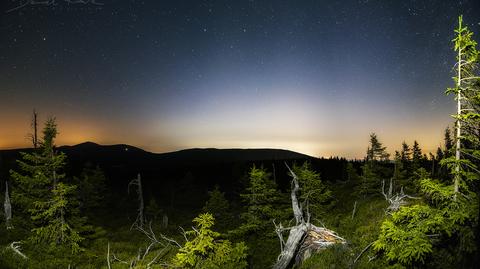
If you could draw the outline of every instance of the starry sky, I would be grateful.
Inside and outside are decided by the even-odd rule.
[[[284,148],[316,156],[343,156],[349,158],[361,158],[365,153],[370,132],[376,132],[391,153],[405,140],[410,145],[416,138],[425,151],[433,151],[440,145],[444,128],[452,122],[451,116],[455,107],[452,98],[444,95],[445,88],[453,84],[451,78],[455,55],[452,49],[453,30],[460,13],[480,41],[480,2],[476,0],[452,1],[437,0],[423,1],[348,0],[340,1],[253,1],[145,1],[119,0],[49,1],[5,0],[0,7],[0,149],[28,146],[27,134],[30,130],[31,113],[35,107],[42,122],[49,116],[57,117],[60,134],[56,144],[73,144],[89,141],[105,144],[126,143],[157,153],[195,147],[240,148]]]

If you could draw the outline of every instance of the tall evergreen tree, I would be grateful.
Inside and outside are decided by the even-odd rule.
[[[414,172],[422,166],[424,160],[421,148],[417,141],[415,140],[413,145],[412,148],[412,172]]]
[[[247,210],[241,216],[243,223],[240,227],[241,232],[246,232],[270,229],[272,225],[272,220],[277,219],[282,215],[281,210],[278,209],[278,203],[280,200],[280,194],[275,183],[270,177],[270,172],[269,174],[265,168],[257,168],[253,166],[249,173],[249,184],[246,189],[246,193],[241,194],[242,199],[247,203]]]
[[[442,160],[442,164],[446,164],[454,178],[454,182],[444,183],[428,178],[424,171],[420,182],[420,188],[423,195],[424,203],[403,207],[382,223],[379,239],[374,243],[374,249],[382,251],[390,262],[398,262],[409,267],[418,267],[428,262],[428,267],[452,268],[459,265],[465,268],[471,267],[475,264],[465,263],[469,253],[475,250],[475,228],[478,224],[478,198],[472,187],[479,182],[478,162],[471,161],[472,156],[479,156],[480,141],[470,132],[477,133],[480,127],[480,110],[478,105],[480,78],[478,74],[479,54],[475,47],[477,43],[472,40],[472,33],[464,26],[460,15],[454,41],[457,54],[457,75],[454,79],[457,87],[446,90],[447,94],[454,92],[458,108],[456,117],[455,155]],[[433,259],[433,255],[443,249],[447,250]],[[470,148],[465,147],[470,144]]]
[[[457,112],[455,116],[455,154],[454,159],[452,158],[445,160],[445,164],[453,169],[454,181],[454,192],[456,197],[459,192],[465,176],[470,177],[472,175],[466,175],[464,169],[469,166],[471,166],[471,162],[461,154],[476,157],[480,156],[478,149],[480,142],[478,136],[480,114],[480,79],[478,67],[479,63],[479,53],[476,48],[477,42],[472,39],[473,34],[467,27],[463,25],[463,19],[460,15],[455,39],[453,40],[457,54],[456,65],[455,87],[447,89],[446,94],[454,94],[457,102]],[[468,148],[467,144],[474,145],[474,148]]]
[[[403,143],[402,141],[402,149],[400,157],[403,164],[405,165],[411,161],[411,156],[412,154],[411,149],[408,144],[404,141]]]
[[[376,134],[371,132],[370,137],[370,144],[367,150],[367,161],[383,161],[388,160],[389,156],[389,155],[386,151],[386,149],[378,139]]]
[[[452,151],[453,145],[454,143],[451,136],[451,131],[449,127],[447,127],[444,132],[444,142],[445,150],[444,152],[446,157],[452,156],[453,152]]]
[[[332,208],[332,193],[321,180],[320,174],[314,171],[311,166],[310,162],[304,162],[302,166],[294,165],[293,170],[296,175],[297,175],[299,183],[301,187],[301,191],[299,199],[303,204],[303,208],[307,209],[314,215],[318,218],[327,211]]]
[[[407,172],[404,167],[403,157],[402,154],[397,151],[396,152],[394,162],[393,183],[393,191],[399,191],[403,187],[409,187],[410,185],[410,180],[408,179]]]
[[[105,195],[106,191],[106,178],[104,172],[97,166],[93,168],[92,164],[87,163],[81,173],[79,177],[74,177],[74,181],[78,187],[77,188],[78,200],[80,209],[86,212],[91,213],[91,211],[99,208],[104,206]]]
[[[375,133],[370,134],[370,143],[367,150],[367,155],[365,159],[365,163],[362,167],[362,181],[360,187],[360,192],[364,197],[369,194],[380,193],[381,184],[383,179],[386,178],[388,173],[382,163],[388,160],[389,155],[386,151],[386,147],[384,147],[377,137]]]
[[[40,144],[40,149],[31,153],[22,153],[22,160],[18,161],[21,172],[11,171],[11,176],[15,185],[15,189],[12,193],[13,200],[20,209],[31,217],[32,241],[38,243],[46,243],[54,246],[60,244],[70,246],[73,253],[79,250],[79,243],[82,239],[76,230],[72,227],[71,220],[67,218],[71,213],[71,206],[72,194],[76,188],[63,182],[65,177],[62,171],[65,164],[66,154],[55,152],[54,145],[54,140],[57,135],[57,126],[53,117],[46,121],[43,131],[43,139]]]
[[[225,193],[221,192],[217,184],[214,189],[208,192],[209,197],[205,204],[203,208],[203,212],[212,214],[216,221],[216,225],[221,231],[225,228],[230,224],[232,224],[233,216],[231,213],[230,203],[225,197]]]

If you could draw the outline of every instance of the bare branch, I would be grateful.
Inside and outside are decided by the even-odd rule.
[[[359,254],[355,259],[353,263],[353,266],[361,256],[372,246],[375,241],[373,241],[365,247]]]
[[[11,249],[14,253],[18,255],[24,259],[28,259],[28,257],[24,254],[21,251],[21,242],[15,241],[11,243],[7,248]]]
[[[127,188],[127,192],[129,193],[130,187],[131,185],[137,186],[137,190],[136,191],[138,196],[139,204],[138,213],[135,221],[132,225],[130,229],[131,230],[134,228],[140,227],[143,228],[145,220],[144,213],[144,203],[142,185],[141,179],[141,175],[139,173],[136,178],[130,181]]]
[[[352,213],[351,219],[353,220],[353,219],[355,215],[357,205],[357,201],[355,201]]]
[[[107,268],[110,269],[111,269],[110,258],[110,245],[108,241],[107,246]]]

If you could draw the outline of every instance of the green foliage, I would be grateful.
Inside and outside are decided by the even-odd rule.
[[[210,198],[206,202],[202,210],[203,212],[207,212],[211,213],[214,217],[216,221],[216,226],[222,230],[232,222],[233,218],[231,211],[230,204],[226,198],[224,193],[220,191],[219,187],[215,185],[215,187],[212,191],[208,192]]]
[[[386,220],[382,223],[379,237],[373,246],[375,250],[384,252],[387,260],[397,262],[406,265],[413,265],[424,262],[428,254],[432,253],[432,244],[430,240],[423,230],[427,229],[431,226],[435,226],[436,223],[430,222],[428,226],[423,226],[423,222],[427,222],[433,214],[429,206],[422,206],[416,205],[411,207],[403,207],[398,212],[394,212],[391,220]],[[434,220],[441,221],[442,218],[433,218]]]
[[[383,147],[382,143],[378,140],[377,136],[375,133],[371,133],[370,136],[370,144],[367,150],[367,161],[381,161],[388,160],[389,156],[389,155],[386,151],[386,147]]]
[[[79,244],[83,239],[75,229],[67,222],[66,218],[69,207],[69,202],[67,198],[76,188],[76,186],[70,186],[60,182],[55,187],[52,191],[53,194],[50,200],[46,201],[38,201],[34,202],[34,209],[31,210],[32,216],[32,220],[40,224],[32,229],[31,240],[35,243],[48,243],[51,247],[55,247],[58,244],[65,244],[71,247],[72,253],[76,253],[81,250]]]
[[[76,253],[80,250],[79,243],[82,239],[78,232],[73,228],[72,221],[75,218],[68,218],[76,211],[71,208],[76,205],[71,194],[75,191],[76,186],[72,186],[62,182],[66,176],[61,172],[65,164],[66,156],[62,153],[59,154],[54,151],[54,140],[57,134],[55,119],[51,118],[45,124],[43,131],[43,140],[41,144],[40,152],[26,153],[22,153],[22,160],[18,160],[21,172],[11,171],[11,176],[15,185],[12,191],[13,202],[15,201],[16,208],[22,211],[24,217],[30,216],[31,221],[26,217],[23,222],[28,223],[32,233],[29,237],[33,243],[44,243],[51,246],[66,245],[70,247],[72,252]]]
[[[389,172],[383,164],[388,160],[389,155],[386,151],[386,147],[384,147],[377,137],[375,133],[370,134],[370,144],[367,150],[367,155],[365,159],[365,163],[362,167],[362,171],[361,182],[359,193],[365,197],[371,194],[379,194],[380,192],[382,180],[388,177]]]
[[[454,142],[453,141],[451,135],[451,131],[449,127],[447,127],[444,132],[444,144],[445,148],[444,155],[447,157],[452,156],[452,152]]]
[[[331,192],[322,182],[320,178],[320,174],[312,170],[310,162],[304,162],[302,166],[294,165],[293,170],[296,175],[297,175],[301,191],[299,197],[298,197],[303,204],[303,208],[309,208],[310,213],[313,213],[314,216],[318,218],[330,209],[332,208],[332,201],[333,203]]]
[[[478,83],[480,79],[475,76],[478,66],[479,54],[475,47],[477,44],[472,38],[473,33],[462,25],[462,15],[460,18],[454,41],[455,49],[458,53],[456,67],[458,72],[455,78],[456,87],[447,89],[446,94],[453,93],[458,101],[458,114],[454,117],[456,121],[456,157],[452,153],[453,144],[448,127],[445,133],[445,157],[440,161],[441,165],[446,166],[450,173],[447,179],[454,178],[454,184],[441,182],[427,178],[427,172],[418,168],[419,186],[424,198],[424,203],[401,208],[382,224],[380,235],[373,247],[378,251],[382,251],[388,260],[410,266],[429,264],[433,267],[441,266],[447,268],[461,264],[467,255],[475,250],[474,230],[478,224],[478,197],[473,191],[479,179],[477,154],[480,144],[478,137],[478,132],[480,124],[479,104],[476,98],[479,91]],[[416,153],[414,144],[414,158],[419,159],[422,153]],[[432,255],[437,252],[444,255]]]
[[[347,180],[350,181],[354,181],[358,180],[359,177],[356,170],[351,162],[348,162],[345,169],[347,174]]]
[[[420,181],[421,190],[425,197],[426,204],[418,204],[401,208],[399,211],[393,213],[391,217],[383,222],[378,240],[374,244],[374,249],[383,252],[388,261],[398,262],[406,266],[417,266],[425,263],[437,247],[441,247],[440,242],[447,240],[453,245],[452,237],[461,237],[461,244],[456,248],[462,252],[470,252],[474,250],[474,244],[471,233],[465,233],[465,225],[472,224],[477,222],[478,202],[474,194],[468,199],[464,197],[453,200],[453,189],[451,185],[446,185],[430,179],[424,179]]]
[[[312,257],[306,260],[300,267],[302,269],[322,269],[326,268],[333,269],[338,269],[349,268],[351,260],[351,254],[347,247],[341,246],[333,246],[321,251],[321,252],[316,254]]]
[[[388,168],[384,166],[384,164],[374,161],[370,161],[365,163],[362,167],[362,175],[360,178],[361,182],[360,183],[360,188],[359,193],[365,197],[368,195],[379,194],[381,193],[381,186],[383,180],[390,177],[390,172]]]
[[[50,196],[51,190],[58,181],[64,179],[65,175],[60,173],[64,166],[66,157],[64,153],[59,153],[54,152],[54,140],[57,134],[55,121],[53,118],[46,121],[44,131],[43,141],[41,144],[40,152],[35,151],[31,153],[21,153],[22,159],[17,161],[21,172],[11,170],[10,174],[13,181],[12,200],[17,208],[27,213],[34,208],[34,202],[43,201]]]
[[[100,207],[104,206],[105,195],[106,191],[106,178],[104,172],[98,166],[94,168],[91,164],[87,164],[82,171],[79,178],[74,177],[74,181],[77,185],[77,191],[79,206],[81,210],[91,213],[91,211]]]
[[[215,268],[246,268],[247,264],[246,259],[247,248],[244,243],[238,243],[234,245],[229,240],[218,240],[220,234],[209,229],[214,225],[214,217],[208,213],[198,215],[193,221],[196,225],[196,229],[186,232],[185,236],[193,238],[186,242],[184,246],[180,248],[173,261],[173,265],[183,268],[202,268],[206,269]]]
[[[408,165],[408,160],[407,158],[405,162],[404,155],[404,153],[400,154],[396,152],[394,163],[394,168],[393,177],[392,179],[394,183],[394,192],[399,192],[402,187],[403,187],[407,189],[407,191],[413,188],[412,180],[408,178],[408,172],[405,168],[405,165]]]
[[[422,167],[424,160],[421,148],[417,141],[415,139],[412,149],[412,170],[414,171]]]
[[[239,229],[239,233],[245,233],[267,229],[271,229],[273,219],[278,219],[282,216],[282,212],[278,207],[278,203],[280,200],[280,194],[277,189],[275,183],[270,178],[270,174],[263,168],[257,168],[253,166],[249,173],[249,184],[246,189],[246,193],[240,195],[248,207],[246,211],[240,215],[243,222]]]

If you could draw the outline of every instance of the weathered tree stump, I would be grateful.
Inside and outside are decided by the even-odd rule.
[[[280,239],[281,247],[281,252],[277,259],[277,261],[272,268],[277,269],[286,269],[292,261],[294,255],[296,263],[300,263],[309,258],[312,253],[320,251],[334,244],[345,244],[346,240],[340,237],[330,230],[325,228],[318,227],[310,223],[310,217],[307,209],[307,220],[305,220],[303,213],[297,198],[297,193],[300,189],[297,176],[290,168],[288,165],[286,165],[289,170],[292,177],[292,189],[291,194],[292,208],[296,223],[295,227],[283,228],[281,224],[277,226],[275,223],[277,233]],[[282,232],[288,230],[289,230],[289,234],[286,244],[283,240]]]

